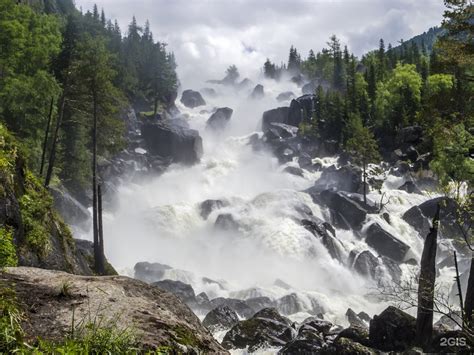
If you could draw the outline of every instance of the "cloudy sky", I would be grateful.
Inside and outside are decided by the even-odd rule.
[[[231,64],[237,64],[242,75],[253,76],[261,67],[267,57],[276,62],[286,61],[289,48],[293,44],[305,57],[311,48],[317,51],[323,47],[331,34],[336,34],[356,55],[360,55],[366,51],[377,47],[379,38],[384,38],[387,43],[395,43],[401,39],[407,39],[441,23],[443,8],[443,0],[76,0],[76,5],[84,10],[91,9],[94,3],[103,8],[108,18],[118,19],[123,32],[134,14],[140,24],[149,19],[155,38],[168,44],[169,49],[175,52],[178,64],[178,72],[184,85],[192,86],[203,80],[222,77],[226,67]]]

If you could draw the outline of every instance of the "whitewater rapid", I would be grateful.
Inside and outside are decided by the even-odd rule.
[[[248,139],[259,130],[262,113],[275,107],[289,105],[289,102],[278,103],[275,98],[281,92],[291,90],[299,97],[302,91],[291,82],[278,83],[262,80],[266,97],[260,101],[247,98],[252,87],[239,91],[223,86],[214,86],[219,95],[214,97],[204,96],[208,105],[190,109],[177,102],[178,108],[191,127],[199,131],[203,139],[204,153],[200,163],[193,166],[172,165],[162,175],[138,181],[129,181],[119,186],[115,197],[116,205],[113,211],[105,214],[104,226],[106,254],[113,265],[123,273],[133,277],[133,267],[137,262],[146,261],[170,265],[172,269],[166,271],[164,278],[179,280],[192,285],[196,294],[205,291],[209,298],[226,297],[244,299],[266,295],[274,300],[292,293],[297,293],[303,311],[289,316],[294,320],[301,320],[307,317],[316,304],[324,310],[324,317],[337,324],[346,325],[345,313],[348,308],[373,315],[384,309],[386,304],[377,300],[374,281],[363,277],[330,256],[324,245],[299,223],[303,216],[299,207],[306,204],[315,216],[329,221],[327,213],[302,191],[314,185],[320,174],[304,171],[303,178],[282,171],[288,166],[298,166],[296,161],[281,166],[270,153],[253,151]],[[378,215],[369,215],[366,226],[375,220],[385,229],[409,245],[414,258],[419,260],[424,240],[401,217],[406,210],[433,197],[426,195],[411,194],[395,189],[404,183],[404,179],[388,175],[382,189],[392,199],[386,210],[391,215],[391,225]],[[220,135],[207,131],[204,126],[214,108],[227,106],[235,110],[228,129]],[[344,259],[353,251],[373,250],[351,231],[336,229],[337,238],[344,244]],[[218,232],[213,228],[216,218],[221,213],[231,213],[240,225],[238,233]],[[206,221],[200,215],[199,203],[209,199],[219,199],[228,202],[228,206],[212,212]],[[337,156],[314,160],[326,167],[337,163]],[[409,275],[415,271],[415,266],[403,264],[403,275]],[[368,198],[378,202],[381,196],[379,191],[372,191]],[[202,276],[219,281],[220,285],[203,282]],[[287,289],[274,283],[279,278],[291,287]]]

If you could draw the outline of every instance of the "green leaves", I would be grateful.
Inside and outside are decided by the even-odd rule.
[[[351,135],[346,144],[346,149],[351,155],[357,165],[365,165],[371,163],[376,163],[381,159],[378,150],[377,143],[372,132],[366,127],[364,127],[360,116],[356,114],[351,114],[349,118],[349,127],[348,131]]]

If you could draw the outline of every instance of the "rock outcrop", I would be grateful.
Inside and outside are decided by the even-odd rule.
[[[188,90],[184,90],[182,94],[181,100],[180,100],[186,107],[193,108],[200,106],[206,105],[206,103],[199,92],[198,91]]]
[[[226,107],[222,107],[224,108],[218,108],[210,117],[207,122],[207,128],[209,128],[217,131],[225,129],[225,128],[228,124],[231,118],[233,113],[233,109]]]
[[[165,348],[179,352],[204,353],[225,353],[225,351],[202,325],[192,311],[174,295],[140,281],[121,276],[103,277],[84,277],[56,271],[21,267],[19,268],[8,268],[0,273],[0,282],[14,290],[18,301],[25,314],[23,325],[27,341],[35,341],[38,336],[43,340],[62,341],[70,334],[72,320],[78,328],[81,323],[101,319],[101,324],[105,326],[114,321],[119,328],[135,330],[138,347],[146,351],[153,351]]]

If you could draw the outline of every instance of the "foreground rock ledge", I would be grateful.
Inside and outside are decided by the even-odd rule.
[[[17,298],[25,314],[24,329],[28,340],[33,341],[37,337],[54,341],[62,341],[71,329],[74,308],[74,318],[76,324],[93,317],[102,317],[106,320],[118,319],[119,327],[128,327],[136,332],[140,346],[145,349],[152,350],[165,346],[177,347],[183,352],[227,353],[201,324],[191,310],[174,295],[140,281],[120,276],[98,277],[79,276],[57,271],[23,267],[7,268],[0,272],[0,287],[10,287],[16,291]]]

